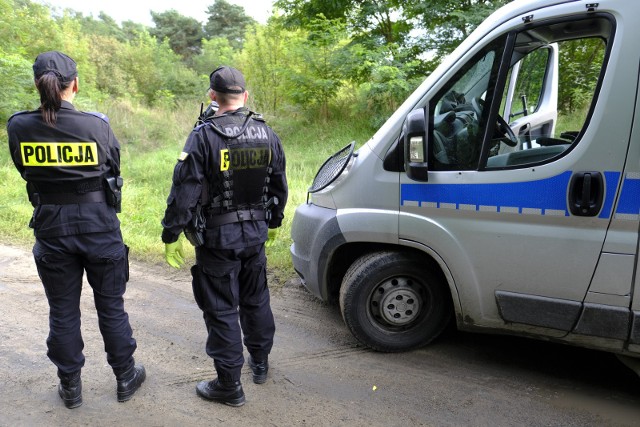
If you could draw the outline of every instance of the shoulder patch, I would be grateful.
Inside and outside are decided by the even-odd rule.
[[[210,121],[212,119],[208,119],[207,121],[199,123],[196,123],[196,124],[192,130],[193,131],[198,131]]]
[[[26,110],[22,111],[16,112],[9,117],[8,121],[12,119],[13,117],[24,114],[30,112],[29,110]]]
[[[85,112],[83,113],[88,114],[99,118],[109,124],[109,118],[105,114],[98,112]]]
[[[178,161],[182,161],[186,160],[189,155],[189,153],[185,152],[181,152],[179,156],[178,157]]]

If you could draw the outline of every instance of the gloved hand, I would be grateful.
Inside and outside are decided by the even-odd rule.
[[[279,229],[275,228],[271,228],[269,229],[268,230],[268,238],[266,242],[265,243],[265,247],[269,247],[273,246],[277,237]]]
[[[177,240],[176,242],[172,243],[165,243],[165,259],[168,264],[172,267],[178,269],[183,266],[185,261],[182,246],[181,240]]]

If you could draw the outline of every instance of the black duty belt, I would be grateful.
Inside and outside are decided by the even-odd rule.
[[[46,193],[48,194],[38,193],[34,194],[34,205],[43,204],[53,204],[57,205],[76,204],[91,203],[106,202],[106,197],[105,193],[102,189],[101,191],[95,191],[84,193]]]
[[[232,223],[246,221],[255,221],[266,220],[266,215],[264,210],[261,209],[257,210],[241,210],[215,215],[208,215],[206,218],[206,224],[207,228],[210,228]]]

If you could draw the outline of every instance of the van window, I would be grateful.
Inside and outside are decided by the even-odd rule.
[[[430,103],[430,170],[473,170],[522,168],[549,162],[566,154],[580,139],[595,101],[614,27],[608,15],[600,15],[577,20],[526,27],[494,42],[469,62]],[[501,61],[504,77],[498,76]]]
[[[502,43],[495,43],[479,54],[463,68],[439,94],[431,104],[430,137],[432,154],[430,170],[468,170],[477,168],[481,151],[484,128],[482,119],[483,105],[489,89],[494,83],[499,62],[499,49]]]
[[[508,117],[510,122],[514,119],[534,113],[538,109],[542,95],[543,86],[548,65],[550,65],[552,50],[547,47],[543,47],[532,52],[520,60],[516,66],[510,67],[507,79],[508,83],[513,81],[515,84],[513,88],[508,88],[504,91],[500,111],[504,118]],[[528,78],[515,78],[514,74],[522,76],[528,76]]]

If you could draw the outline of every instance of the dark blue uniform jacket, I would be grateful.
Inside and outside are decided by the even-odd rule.
[[[71,103],[62,100],[61,108],[57,114],[57,123],[55,127],[46,126],[39,110],[16,113],[8,120],[7,127],[10,153],[16,167],[28,184],[28,191],[32,192],[34,187],[48,191],[71,192],[82,192],[85,187],[92,186],[86,190],[95,190],[105,176],[118,176],[120,172],[120,146],[105,116],[77,111]],[[31,223],[36,237],[43,238],[116,230],[120,225],[115,209],[105,202],[75,204],[42,204],[35,207]]]
[[[202,124],[194,128],[188,137],[183,150],[174,170],[172,187],[167,202],[167,206],[162,224],[163,228],[162,239],[165,243],[175,242],[191,218],[196,205],[202,198],[202,185],[211,186],[225,161],[222,154],[229,144],[243,144],[268,141],[271,148],[271,163],[272,171],[268,188],[268,197],[276,196],[280,203],[272,209],[272,217],[268,225],[265,221],[244,221],[220,225],[216,227],[207,227],[205,235],[205,246],[210,248],[225,249],[236,249],[259,244],[266,242],[268,228],[278,228],[281,224],[288,195],[288,190],[285,169],[286,165],[284,152],[280,140],[273,130],[261,120],[252,119],[241,138],[226,140],[212,129],[209,123]],[[234,122],[238,125],[227,126],[223,131],[234,134],[240,130],[249,112],[245,107],[235,111],[225,113],[223,121],[227,123]],[[263,186],[263,182],[257,182],[256,185]]]

